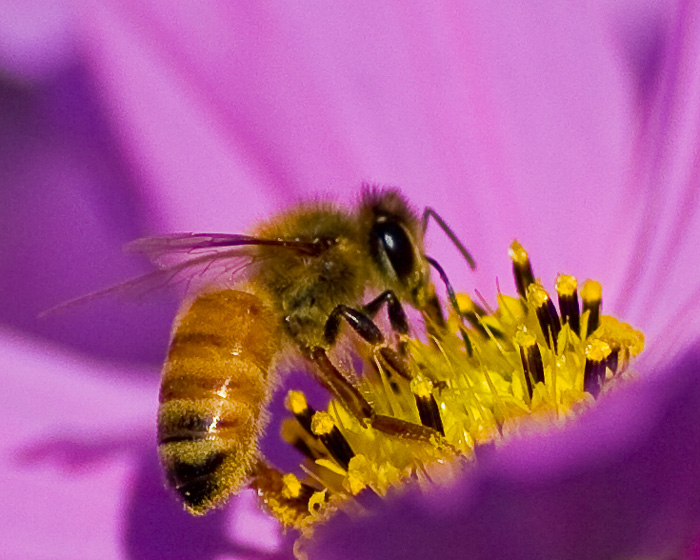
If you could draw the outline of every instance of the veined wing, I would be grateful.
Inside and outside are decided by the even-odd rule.
[[[125,245],[125,252],[145,254],[157,267],[168,267],[174,263],[186,261],[195,257],[203,255],[209,255],[213,257],[222,252],[227,252],[236,247],[244,247],[267,246],[292,249],[307,254],[315,254],[319,252],[319,241],[307,241],[276,239],[265,239],[238,234],[196,233],[178,233],[159,236],[142,238]]]
[[[159,269],[124,282],[62,303],[42,313],[43,316],[106,297],[125,295],[132,298],[137,298],[166,287],[179,287],[184,293],[210,286],[229,286],[236,281],[242,279],[253,264],[273,257],[269,252],[266,257],[260,255],[256,248],[264,246],[307,254],[317,254],[321,250],[323,241],[306,241],[275,239],[263,239],[249,236],[232,234],[194,234],[186,233],[144,238],[129,243],[125,248],[128,252],[145,254]]]

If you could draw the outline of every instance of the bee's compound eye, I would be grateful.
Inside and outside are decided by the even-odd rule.
[[[413,272],[415,261],[414,251],[411,240],[405,230],[399,223],[389,220],[376,221],[371,231],[371,238],[372,248],[375,254],[384,253],[387,257],[398,278],[402,280],[406,278]]]

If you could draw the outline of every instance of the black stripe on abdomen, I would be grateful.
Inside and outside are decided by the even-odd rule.
[[[205,457],[202,463],[194,464],[176,459],[166,467],[166,472],[169,483],[175,488],[187,505],[195,508],[210,500],[217,491],[217,471],[226,458],[226,452],[213,452]]]

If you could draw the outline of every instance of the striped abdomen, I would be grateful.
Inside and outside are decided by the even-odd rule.
[[[227,290],[199,296],[178,320],[163,373],[158,416],[158,446],[160,458],[168,480],[181,496],[187,509],[194,514],[202,514],[221,503],[244,483],[258,459],[257,440],[266,420],[265,409],[269,400],[274,366],[280,346],[279,324],[272,310],[257,295],[240,291]]]

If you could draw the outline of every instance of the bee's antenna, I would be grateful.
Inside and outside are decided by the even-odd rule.
[[[425,256],[426,261],[437,271],[441,279],[445,285],[447,290],[448,298],[453,308],[459,317],[463,316],[462,315],[456,298],[455,292],[444,270],[441,266],[436,260],[429,256]]]
[[[434,209],[427,207],[424,210],[422,220],[423,230],[424,234],[426,232],[429,218],[432,218],[436,222],[466,260],[472,270],[476,270],[476,265],[475,261],[469,252],[464,246],[453,231],[437,213]],[[431,264],[435,262],[434,260]]]

